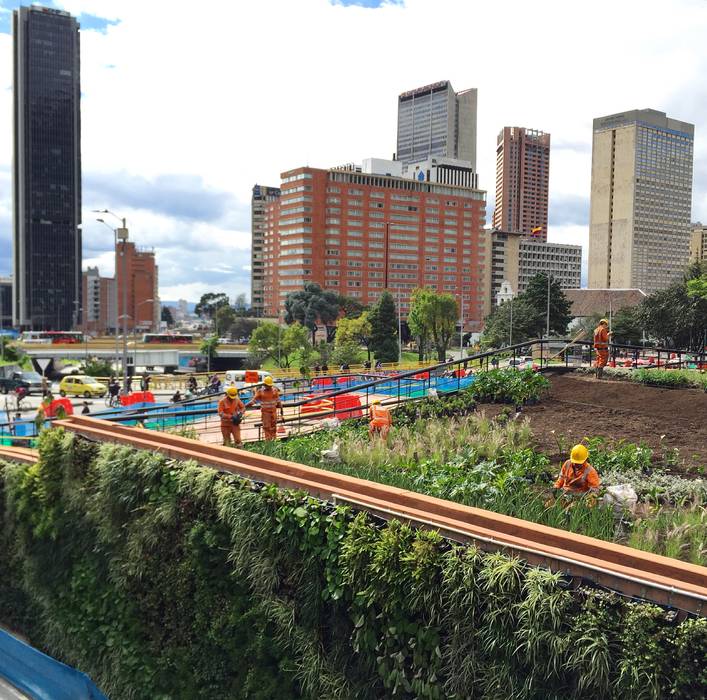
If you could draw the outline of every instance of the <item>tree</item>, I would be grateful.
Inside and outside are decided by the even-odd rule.
[[[531,278],[525,291],[518,297],[522,297],[532,305],[539,315],[537,322],[530,337],[541,337],[545,335],[547,322],[546,318],[547,306],[547,296],[548,280],[547,275],[540,273]],[[551,276],[550,283],[550,332],[563,337],[567,331],[567,327],[571,319],[571,303],[564,294],[559,281]]]
[[[296,355],[304,356],[308,359],[312,349],[308,339],[309,331],[298,322],[284,328],[272,322],[266,322],[260,324],[253,332],[250,339],[249,350],[252,356],[260,358],[260,362],[268,358],[272,359],[280,368],[289,368]]]
[[[418,349],[418,360],[423,361],[430,334],[427,315],[424,311],[428,296],[431,290],[423,288],[413,290],[411,297],[411,304],[407,320],[408,325],[410,332],[414,338]]]
[[[397,362],[399,358],[399,350],[397,336],[397,316],[395,304],[392,295],[386,290],[382,294],[377,303],[370,312],[371,334],[371,349],[374,353],[377,361],[384,362]]]
[[[224,293],[212,293],[210,292],[203,295],[195,307],[195,313],[199,316],[204,318],[213,319],[216,312],[220,307],[229,305],[229,297]]]
[[[344,313],[345,317],[351,319],[358,318],[365,310],[367,307],[356,299],[348,297],[344,295],[338,295],[338,303],[340,308]]]
[[[217,357],[217,349],[219,344],[217,336],[211,336],[203,338],[199,348],[199,352],[206,357],[207,363],[207,372],[211,370],[211,366],[213,359]]]
[[[243,338],[247,341],[259,323],[259,321],[255,319],[242,317],[237,317],[232,325],[230,329],[231,336],[237,341]]]
[[[486,319],[482,339],[482,348],[499,348],[506,345],[519,343],[537,336],[536,330],[543,317],[538,311],[522,294],[513,299],[506,301],[495,307]]]
[[[418,289],[413,292],[411,309],[408,319],[408,324],[418,341],[418,353],[428,337],[432,339],[437,353],[437,358],[440,362],[446,360],[446,353],[452,336],[455,332],[458,318],[458,309],[456,301],[452,294],[445,293],[439,294],[430,289]],[[412,316],[412,326],[410,320]]]
[[[339,296],[333,292],[323,290],[318,284],[311,282],[306,282],[303,290],[289,293],[285,300],[285,320],[288,325],[298,322],[310,330],[312,346],[316,339],[317,324],[320,323],[326,326],[330,325],[340,316]]]
[[[345,318],[339,319],[336,329],[335,349],[346,343],[352,343],[357,346],[362,345],[366,346],[369,362],[371,358],[371,347],[370,349],[372,329],[369,312],[365,310],[362,314],[354,318]]]
[[[632,345],[640,345],[642,339],[643,333],[639,311],[637,306],[627,306],[620,309],[612,318],[612,332],[613,330],[612,342],[616,343]]]
[[[235,310],[229,305],[222,305],[217,308],[213,316],[214,324],[214,330],[218,336],[225,336],[230,333],[231,329],[235,322],[237,317]]]
[[[168,327],[172,327],[176,324],[171,310],[168,306],[162,306],[161,311],[161,321],[166,323]]]

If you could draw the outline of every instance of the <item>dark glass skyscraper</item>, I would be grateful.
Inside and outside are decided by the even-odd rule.
[[[14,65],[13,259],[14,282],[13,323],[24,328],[66,330],[80,321],[81,277],[81,168],[80,122],[80,46],[78,21],[66,12],[33,6],[13,11]]]

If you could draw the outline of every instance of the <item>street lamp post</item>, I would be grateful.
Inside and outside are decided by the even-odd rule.
[[[122,300],[123,314],[119,317],[123,319],[123,388],[126,393],[127,391],[128,378],[127,367],[127,268],[126,243],[129,235],[126,223],[126,219],[117,215],[109,210],[106,209],[102,210],[94,210],[95,213],[102,213],[109,214],[121,222],[121,228],[114,229],[115,237],[115,282],[116,286],[115,293],[116,331],[116,360],[118,352],[117,336],[118,316],[118,304],[117,300],[118,292],[118,267],[117,263],[118,247],[118,240],[122,242],[121,250],[123,287]],[[111,228],[104,220],[100,219],[98,220]]]

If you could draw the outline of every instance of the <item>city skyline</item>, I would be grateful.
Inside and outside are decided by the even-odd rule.
[[[267,34],[256,36],[239,30],[233,39],[231,29],[262,22],[257,6],[211,4],[222,19],[214,24],[210,11],[195,13],[185,4],[171,4],[168,20],[161,8],[134,2],[75,0],[50,4],[76,14],[81,24],[82,44],[83,213],[84,267],[99,265],[102,274],[112,274],[112,239],[89,211],[107,207],[126,217],[132,235],[142,245],[155,246],[160,263],[161,298],[196,300],[206,290],[250,293],[250,199],[253,182],[278,183],[280,173],[298,163],[325,168],[363,156],[389,158],[396,149],[397,96],[410,88],[448,79],[457,88],[478,87],[477,167],[480,187],[488,192],[487,226],[494,206],[496,134],[506,124],[525,124],[553,134],[548,240],[588,245],[592,120],[598,116],[646,106],[695,124],[695,181],[692,220],[707,220],[707,103],[700,75],[707,67],[707,51],[698,39],[707,28],[704,3],[687,1],[673,5],[669,14],[651,10],[657,3],[644,3],[645,13],[612,4],[612,24],[607,29],[599,10],[586,20],[582,34],[561,32],[561,4],[547,2],[548,12],[508,30],[503,55],[494,50],[494,70],[478,67],[465,50],[465,18],[489,27],[519,4],[507,2],[481,8],[455,1],[388,3],[376,9],[320,0],[274,4]],[[315,63],[323,51],[336,51],[343,37],[367,37],[366,46],[388,45],[397,25],[425,28],[455,13],[460,21],[445,24],[445,51],[422,62],[400,61],[393,70],[380,71],[378,51],[356,51],[356,61],[342,53],[333,67],[319,68],[313,79],[326,82],[327,89],[302,101],[303,80],[282,69],[284,56],[296,56]],[[0,162],[0,274],[10,273],[11,43],[8,12],[20,3],[0,1]],[[541,91],[535,83],[507,89],[497,77],[523,58],[544,76]],[[552,41],[527,47],[527,32],[544,27],[555,7]],[[601,55],[592,50],[592,32],[623,39]],[[303,46],[289,28],[301,22],[318,26],[311,42]],[[475,55],[491,55],[493,35],[481,32],[476,39]],[[223,90],[225,75],[238,75],[234,91]],[[151,37],[159,32],[162,36],[158,64]],[[257,72],[239,69],[257,59]],[[194,51],[184,52],[184,35],[188,36]],[[171,31],[160,33],[167,20]]]

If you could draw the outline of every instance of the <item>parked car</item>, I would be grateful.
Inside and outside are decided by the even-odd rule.
[[[28,394],[35,393],[41,393],[42,389],[42,379],[40,374],[34,371],[27,371],[16,369],[9,372],[5,372],[0,378],[0,392],[6,394],[19,388],[22,387],[26,390]]]
[[[103,397],[107,392],[107,387],[92,377],[85,375],[73,375],[62,378],[59,387],[59,392],[62,397],[67,395],[82,396],[87,398],[94,397]]]

